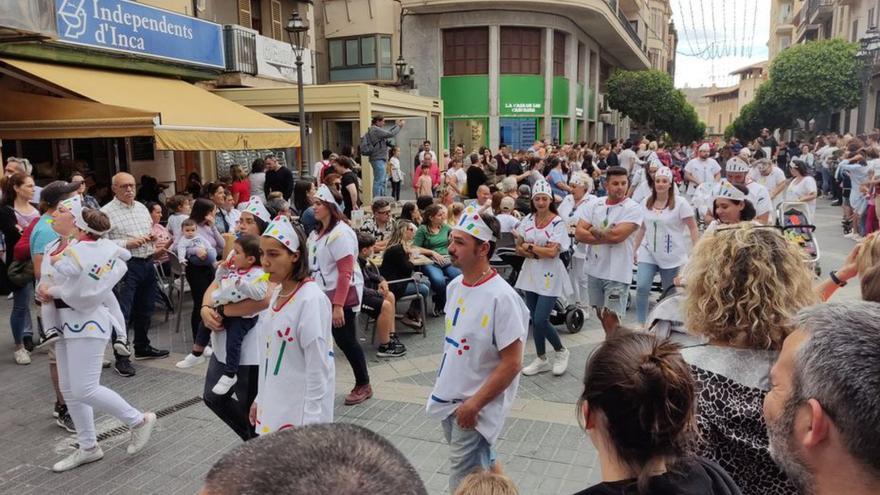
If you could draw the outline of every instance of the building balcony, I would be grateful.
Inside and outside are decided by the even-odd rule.
[[[809,0],[805,8],[806,10],[805,20],[810,24],[818,24],[832,17],[835,3],[835,0]]]
[[[623,12],[619,9],[617,0],[401,0],[401,7],[411,12],[421,14],[464,13],[475,10],[522,11],[524,16],[538,12],[563,16],[569,19],[598,42],[602,49],[618,60],[622,68],[633,70],[647,69],[650,65],[646,52],[647,47]]]
[[[290,44],[260,35],[254,30],[237,25],[225,25],[224,30],[224,45],[226,73],[219,81],[221,85],[251,85],[241,81],[251,76],[288,83],[296,83],[297,79],[294,50]],[[305,49],[302,54],[303,64],[303,84],[312,84],[311,55],[310,49]]]

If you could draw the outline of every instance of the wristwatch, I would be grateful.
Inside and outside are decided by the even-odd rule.
[[[842,287],[846,286],[848,282],[840,280],[837,276],[837,275],[836,271],[831,271],[829,274],[830,278],[837,286],[842,288]]]
[[[534,252],[534,244],[529,244],[527,248],[527,252],[531,254],[533,257],[537,259],[537,255]]]

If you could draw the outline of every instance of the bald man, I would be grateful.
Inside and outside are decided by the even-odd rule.
[[[154,348],[150,344],[148,333],[157,295],[158,285],[151,258],[154,252],[153,238],[151,233],[152,221],[146,206],[134,200],[136,184],[135,179],[131,174],[122,172],[115,175],[112,180],[114,199],[101,209],[111,220],[111,229],[106,237],[132,252],[132,258],[127,262],[128,270],[117,294],[118,300],[123,314],[134,330],[134,358],[138,360],[163,358],[168,356],[168,351]],[[128,358],[117,355],[115,369],[121,376],[132,376],[136,373]]]

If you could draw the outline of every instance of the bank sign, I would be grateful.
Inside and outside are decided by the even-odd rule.
[[[125,0],[55,0],[57,26],[59,41],[89,47],[163,59],[187,64],[219,68],[225,68],[222,27],[214,23]]]

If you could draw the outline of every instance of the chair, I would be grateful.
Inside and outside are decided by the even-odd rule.
[[[427,304],[425,299],[417,289],[415,294],[400,297],[396,299],[396,303],[409,302],[415,300],[419,300],[422,315],[420,329],[424,339],[426,335]],[[419,272],[414,272],[412,277],[398,280],[387,281],[389,288],[395,285],[401,284],[405,287],[409,283],[415,283],[417,286],[424,281],[424,275]],[[377,322],[374,318],[368,317],[364,330],[365,333],[369,332],[372,325],[371,338],[371,343],[375,343],[375,337]]]
[[[186,280],[184,267],[175,254],[169,251],[169,255],[171,264],[171,273],[170,282],[167,287],[167,296],[168,300],[173,302],[176,311],[175,320],[175,333],[179,333],[180,329],[182,314],[183,302]],[[174,294],[176,290],[176,299]]]
[[[170,277],[166,276],[158,263],[153,264],[155,274],[159,288],[159,301],[165,309],[165,316],[164,321],[167,322],[170,314],[176,310],[173,302],[169,296],[171,283],[173,283]]]

